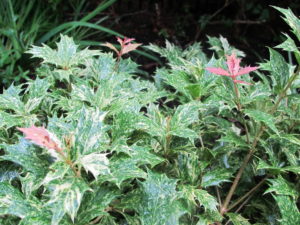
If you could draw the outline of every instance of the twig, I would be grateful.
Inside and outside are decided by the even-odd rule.
[[[243,196],[236,201],[236,202],[232,204],[228,207],[228,211],[229,211],[235,207],[241,202],[254,192],[264,183],[269,176],[267,176],[263,179],[255,186]]]
[[[217,186],[215,186],[216,194],[217,192],[217,197],[219,205],[219,208],[222,208],[222,200],[221,199],[219,190]]]
[[[266,20],[257,21],[247,20],[234,20],[230,22],[233,22],[231,23],[238,24],[262,24],[266,22]],[[223,24],[226,22],[223,20],[219,21],[214,21],[208,22],[209,24],[214,25]]]

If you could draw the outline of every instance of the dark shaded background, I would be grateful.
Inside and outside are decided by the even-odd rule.
[[[184,47],[196,41],[200,41],[205,47],[207,40],[206,35],[219,37],[221,35],[228,39],[229,43],[244,51],[247,55],[246,62],[253,63],[268,58],[268,51],[266,46],[274,47],[285,39],[281,32],[289,33],[289,28],[281,18],[281,14],[270,5],[286,8],[291,8],[296,15],[299,15],[300,9],[300,0],[293,0],[213,0],[187,0],[183,1],[167,0],[122,0],[116,2],[108,11],[113,29],[129,37],[135,37],[137,41],[144,44],[153,43],[163,46],[166,39],[182,47]]]

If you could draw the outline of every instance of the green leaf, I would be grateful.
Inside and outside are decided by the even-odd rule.
[[[164,224],[175,225],[179,224],[179,218],[184,212],[177,200],[178,196],[176,189],[176,185],[177,181],[173,179],[170,179],[163,174],[156,174],[149,171],[147,180],[141,183],[141,198],[139,202],[137,202],[136,209],[139,214],[140,219],[143,224],[148,224],[159,225]]]
[[[230,180],[231,174],[228,170],[224,169],[216,169],[206,172],[202,178],[202,186],[205,188],[211,186],[217,186],[221,183],[225,182],[229,182]]]
[[[277,94],[281,92],[285,86],[288,80],[290,75],[293,71],[293,68],[287,63],[286,62],[283,56],[278,52],[273,49],[269,48],[270,58],[270,60],[265,63],[261,63],[260,65],[260,69],[270,71],[271,73],[271,77],[274,89]]]
[[[110,188],[103,186],[98,186],[96,187],[95,187],[93,192],[87,192],[84,197],[77,216],[78,224],[82,225],[86,225],[88,223],[93,219],[99,216],[109,215],[106,211],[109,207],[111,202],[115,199],[120,196],[120,195],[119,191],[112,188]]]
[[[225,214],[229,217],[230,221],[234,224],[232,225],[250,225],[250,224],[247,219],[246,219],[240,215],[236,213],[227,213]]]
[[[36,211],[28,213],[26,217],[20,221],[19,225],[35,225],[33,224],[42,225],[47,225],[51,224],[51,216],[50,212],[45,210],[41,211],[37,211],[36,209]],[[60,225],[65,225],[65,223],[60,223]]]
[[[182,50],[178,47],[166,40],[166,47],[164,48],[162,48],[156,45],[151,44],[148,46],[146,47],[149,49],[160,54],[161,56],[166,58],[170,63],[175,65],[177,64],[181,64],[180,61],[180,57],[182,53]]]
[[[137,167],[136,162],[130,158],[126,157],[115,157],[111,159],[110,160],[110,169],[111,173],[107,174],[105,174],[99,177],[99,182],[103,182],[108,181],[116,184],[119,188],[123,181],[124,181],[128,179],[139,178],[144,178],[144,180],[147,176],[147,173]]]
[[[87,74],[89,74],[95,78],[98,82],[102,80],[110,79],[110,76],[113,74],[115,65],[115,60],[112,53],[100,53],[98,58],[97,59],[93,59],[89,61],[87,61]]]
[[[209,48],[215,51],[219,57],[222,57],[226,55],[230,55],[233,53],[234,53],[238,56],[240,56],[244,57],[245,55],[245,53],[229,45],[227,39],[220,35],[220,38],[213,37],[207,36],[208,38],[208,43],[209,43],[211,47]]]
[[[278,135],[279,135],[279,133],[278,129],[277,129],[275,124],[275,120],[273,116],[264,112],[258,110],[254,110],[246,109],[245,112],[246,116],[247,115],[255,121],[258,122],[262,122],[266,125],[273,131]]]
[[[90,154],[81,156],[79,160],[79,162],[83,167],[86,171],[90,171],[96,179],[101,174],[108,174],[110,173],[109,166],[109,161],[106,156],[108,154],[100,153],[92,153]]]
[[[293,52],[299,55],[300,53],[298,48],[295,43],[293,39],[291,39],[289,35],[285,34],[283,35],[285,35],[287,39],[281,44],[276,46],[276,48],[280,48],[284,50],[289,52]]]
[[[218,204],[215,198],[206,191],[207,190],[196,189],[195,191],[195,195],[197,199],[200,203],[200,205],[204,206],[204,208],[211,211],[215,211],[217,210],[217,206]]]
[[[136,163],[136,165],[144,165],[149,164],[151,167],[152,168],[158,164],[164,161],[164,160],[162,157],[158,156],[153,153],[150,152],[151,148],[142,146],[132,145],[134,146],[130,146],[130,150],[131,150],[129,153],[132,159],[132,161]]]
[[[70,179],[66,179],[54,182],[51,183],[49,187],[50,193],[50,200],[45,204],[50,208],[52,212],[52,220],[51,225],[58,225],[61,220],[66,212],[70,216],[73,222],[76,216],[78,210],[80,206],[83,196],[86,191],[91,190],[87,184],[81,179],[77,178]]]
[[[265,192],[265,194],[268,193],[274,192],[279,195],[285,195],[293,197],[296,200],[299,195],[299,194],[293,185],[284,179],[283,177],[279,176],[278,178],[274,179],[268,179],[270,186]]]
[[[167,123],[166,119],[162,114],[159,109],[158,106],[151,104],[148,108],[148,117],[140,115],[139,122],[135,125],[136,127],[136,129],[140,129],[144,130],[152,136],[163,137],[166,135],[166,129]]]
[[[17,113],[21,114],[25,112],[24,105],[24,104],[21,99],[20,94],[22,91],[23,90],[19,87],[21,86],[15,86],[12,84],[8,89],[3,91],[3,94],[0,95],[0,109],[8,109],[13,110]]]
[[[110,141],[106,132],[108,130],[108,126],[103,123],[106,113],[102,112],[97,109],[96,110],[83,108],[78,112],[78,122],[77,126],[74,131],[75,141],[75,146],[80,146],[80,151],[82,155],[85,155],[94,152],[100,152],[107,149],[106,147]]]
[[[282,167],[282,165],[270,165],[264,161],[263,160],[259,160],[259,162],[257,168],[258,169],[264,169],[277,172],[278,173],[283,172],[283,173],[287,171],[293,172],[297,174],[299,174],[300,172],[300,166],[290,166]]]
[[[274,6],[272,6],[276,9],[281,12],[284,16],[283,18],[288,25],[292,28],[293,33],[297,36],[298,40],[300,40],[300,21],[298,17],[293,13],[291,9],[286,9]]]
[[[17,164],[22,166],[25,170],[26,171],[31,172],[37,176],[42,178],[45,174],[48,167],[48,163],[46,161],[39,158],[36,153],[36,147],[30,143],[30,142],[23,138],[21,138],[19,143],[13,145],[3,144],[2,146],[4,147],[6,154],[0,157],[3,159],[11,161]]]
[[[170,122],[170,134],[186,138],[197,138],[199,135],[194,131],[188,128],[188,126],[195,122],[199,121],[198,113],[199,109],[198,105],[194,103],[188,103],[190,104],[181,105],[177,108]]]
[[[66,70],[70,69],[72,66],[76,66],[82,64],[87,60],[90,58],[99,54],[99,51],[95,50],[91,50],[85,49],[81,51],[78,51],[78,47],[79,46],[74,43],[73,39],[67,36],[61,35],[60,40],[57,44],[57,50],[54,50],[49,47],[50,46],[44,45],[42,47],[34,46],[28,51],[26,52],[32,54],[34,58],[35,57],[41,58],[43,59],[43,63],[49,63],[62,68]]]
[[[22,191],[26,197],[26,198],[30,198],[35,192],[36,191],[42,186],[42,177],[36,176],[35,174],[31,173],[27,173],[26,176],[21,176],[20,179],[22,186]]]
[[[296,145],[300,146],[300,139],[299,139],[293,135],[291,134],[284,134],[280,135],[280,138],[287,140],[291,143],[295,144]]]
[[[203,206],[205,209],[205,211],[216,211],[218,203],[217,203],[216,199],[205,190],[201,189],[196,189],[198,188],[188,185],[183,185],[181,191],[183,195],[183,199],[187,200],[194,205],[198,205],[200,202],[200,206]],[[196,201],[196,200],[199,202],[198,204]]]
[[[282,225],[293,225],[300,224],[300,215],[299,211],[295,202],[295,200],[292,200],[289,196],[283,195],[279,195],[277,196],[273,196],[275,199],[278,206],[280,210],[281,215],[281,219],[279,220]]]
[[[5,111],[0,111],[0,128],[5,127],[7,129],[8,129],[15,126],[20,126],[24,123],[24,119],[18,116],[13,115],[9,113],[3,112]]]
[[[28,91],[28,95],[26,96],[28,99],[25,105],[25,109],[28,113],[32,111],[38,107],[47,94],[47,92],[51,84],[48,79],[43,79],[35,78],[37,79],[31,82],[28,82],[29,87],[26,90],[27,93]]]
[[[47,185],[53,181],[55,180],[59,180],[63,179],[68,172],[69,171],[71,170],[70,166],[68,165],[64,162],[60,161],[56,161],[49,167],[49,171],[45,177],[44,178],[42,182],[43,185]]]
[[[218,221],[222,221],[223,218],[218,211],[212,211],[206,210],[208,211],[204,211],[206,212],[202,214],[197,216],[198,218],[199,216],[199,220],[196,225],[209,225],[214,223]]]
[[[5,214],[13,215],[18,217],[23,218],[32,211],[38,210],[31,205],[37,204],[37,203],[25,198],[21,192],[9,184],[5,182],[1,182],[0,185],[0,215],[7,215]]]
[[[237,146],[246,147],[248,147],[248,144],[244,141],[246,140],[243,140],[241,136],[237,135],[235,132],[228,130],[230,131],[226,132],[226,136],[222,136],[222,138],[217,141],[231,143]]]

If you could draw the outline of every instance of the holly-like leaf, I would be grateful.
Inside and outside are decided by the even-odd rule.
[[[149,171],[147,180],[141,183],[141,190],[140,201],[136,203],[136,209],[139,214],[139,217],[143,225],[144,224],[157,224],[155,225],[163,224],[167,224],[178,225],[180,216],[186,212],[180,206],[179,202],[177,201],[179,194],[176,190],[176,185],[177,181],[173,179],[170,179],[163,174],[156,174]]]
[[[211,186],[217,186],[221,183],[225,182],[229,182],[231,180],[229,180],[232,175],[231,174],[228,170],[224,169],[216,169],[206,172],[202,178],[202,186],[205,188]]]
[[[37,206],[38,204],[37,202],[29,200],[30,199],[25,199],[25,196],[18,190],[12,186],[8,183],[4,182],[0,182],[0,215],[13,215],[22,218],[26,217],[31,211],[34,211],[38,209],[33,206]]]
[[[87,171],[91,172],[95,178],[96,179],[101,174],[109,174],[110,172],[109,165],[109,161],[107,157],[105,156],[108,154],[100,153],[92,153],[90,154],[81,156],[81,157],[79,160],[79,162],[83,167]]]
[[[139,178],[145,178],[147,177],[147,173],[137,167],[136,163],[133,159],[126,157],[115,157],[111,159],[110,160],[110,169],[111,173],[107,174],[105,174],[99,177],[99,182],[103,182],[108,181],[114,183],[115,183],[119,188],[123,181],[124,181],[128,179]]]
[[[272,197],[274,197],[278,206],[280,210],[281,215],[281,219],[279,219],[280,223],[283,225],[291,225],[300,224],[300,213],[295,202],[295,200],[292,200],[289,196],[285,195],[280,195],[276,196],[276,195]]]
[[[279,133],[278,129],[277,129],[275,124],[275,120],[273,116],[264,112],[258,110],[254,110],[246,109],[245,111],[245,115],[246,114],[255,121],[258,122],[262,122],[266,125],[274,132],[278,135],[279,135]]]
[[[103,186],[97,186],[94,190],[93,192],[87,192],[85,195],[83,200],[77,217],[78,225],[85,225],[91,221],[93,219],[99,216],[101,216],[110,215],[106,212],[109,207],[110,203],[115,199],[121,195],[119,191],[112,188],[110,188]]]
[[[206,191],[205,190],[197,189],[195,191],[195,195],[197,199],[200,203],[200,205],[204,206],[204,208],[211,211],[215,211],[217,210],[217,206],[218,204],[215,198]]]
[[[44,178],[42,182],[43,185],[47,185],[53,181],[56,180],[60,180],[64,178],[64,177],[68,172],[71,169],[69,165],[68,165],[64,162],[60,161],[56,161],[49,167],[49,171],[45,177]]]
[[[100,152],[106,149],[107,144],[109,143],[109,139],[107,134],[108,126],[103,123],[106,113],[102,112],[97,109],[96,110],[83,108],[79,112],[79,118],[77,126],[74,131],[75,141],[75,146],[80,146],[80,151],[82,155],[89,154],[93,152]]]
[[[12,84],[9,88],[3,91],[3,94],[0,94],[0,109],[5,109],[12,110],[19,114],[23,114],[25,111],[24,104],[21,99],[20,94],[22,91],[23,90],[19,87],[21,86],[15,86]]]
[[[39,106],[43,99],[47,96],[47,92],[51,84],[48,78],[42,79],[36,78],[34,81],[28,82],[29,87],[26,90],[27,94],[28,93],[26,97],[28,98],[28,99],[25,105],[25,109],[28,113],[34,110]]]
[[[228,216],[230,220],[233,224],[234,225],[252,225],[248,222],[249,221],[240,215],[236,213],[226,213],[227,217]]]
[[[274,179],[269,179],[270,186],[265,192],[265,194],[274,192],[279,195],[285,195],[293,197],[295,200],[299,195],[299,194],[293,186],[294,185],[290,183],[283,178],[284,177],[279,176],[278,178]]]
[[[280,93],[282,91],[286,84],[289,78],[291,73],[293,72],[293,68],[287,63],[282,55],[278,52],[273,49],[269,48],[270,60],[265,63],[261,63],[260,65],[260,69],[270,71],[271,73],[272,84],[276,93]]]
[[[5,111],[0,111],[0,128],[5,127],[7,129],[8,129],[15,126],[20,126],[24,124],[24,119],[22,117],[18,116],[9,113],[3,112]]]
[[[188,103],[190,104],[180,105],[175,112],[170,122],[170,134],[175,135],[181,137],[193,139],[198,137],[198,134],[194,131],[188,128],[191,124],[196,122],[199,120],[198,115],[199,106],[198,105],[193,103]]]
[[[227,133],[226,131],[226,136],[224,136],[220,139],[218,141],[224,142],[231,143],[237,146],[244,147],[248,147],[248,144],[244,141],[246,140],[243,140],[241,136],[237,135],[236,133],[232,131],[228,131]]]
[[[293,33],[297,36],[298,40],[300,40],[300,21],[298,17],[293,13],[291,9],[286,9],[274,6],[272,6],[276,9],[281,12],[284,16],[283,18],[288,25],[292,28]]]
[[[50,195],[50,200],[45,204],[50,208],[52,212],[52,216],[51,223],[53,225],[58,225],[61,220],[66,213],[71,217],[73,222],[76,216],[76,215],[81,203],[83,196],[86,191],[91,190],[87,184],[81,179],[77,178],[71,178],[73,179],[56,180],[56,182],[52,182],[48,189],[51,190]]]
[[[26,140],[24,139],[20,139],[20,142],[16,144],[12,145],[5,144],[1,145],[4,147],[6,154],[0,157],[3,159],[11,161],[17,164],[22,166],[25,170],[26,171],[34,173],[35,175],[39,177],[43,177],[46,172],[47,166],[48,168],[48,164],[46,161],[39,158],[36,153],[36,148],[30,143]]]
[[[197,205],[199,201],[201,207],[202,206],[203,206],[206,212],[208,210],[211,211],[216,211],[218,203],[217,203],[216,199],[205,190],[201,189],[196,189],[198,188],[188,185],[183,185],[181,191],[185,200],[187,200],[195,205]]]
[[[160,163],[164,161],[164,159],[163,158],[158,156],[153,153],[150,152],[151,148],[142,146],[132,145],[134,146],[130,146],[130,150],[131,150],[129,153],[132,158],[132,162],[133,161],[138,165],[144,165],[148,164],[152,167],[153,167]]]
[[[50,46],[44,45],[41,47],[37,46],[33,46],[27,53],[31,54],[35,57],[42,58],[44,63],[49,63],[62,68],[66,70],[70,69],[72,66],[76,66],[82,64],[87,60],[94,56],[98,55],[99,51],[95,50],[91,50],[85,49],[81,51],[78,51],[78,45],[74,44],[73,38],[64,35],[60,35],[60,40],[57,44],[57,50],[54,50],[49,47]]]

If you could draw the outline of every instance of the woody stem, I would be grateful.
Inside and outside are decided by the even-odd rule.
[[[238,110],[239,111],[241,111],[240,97],[237,85],[234,81],[234,88],[236,96],[236,102]]]

